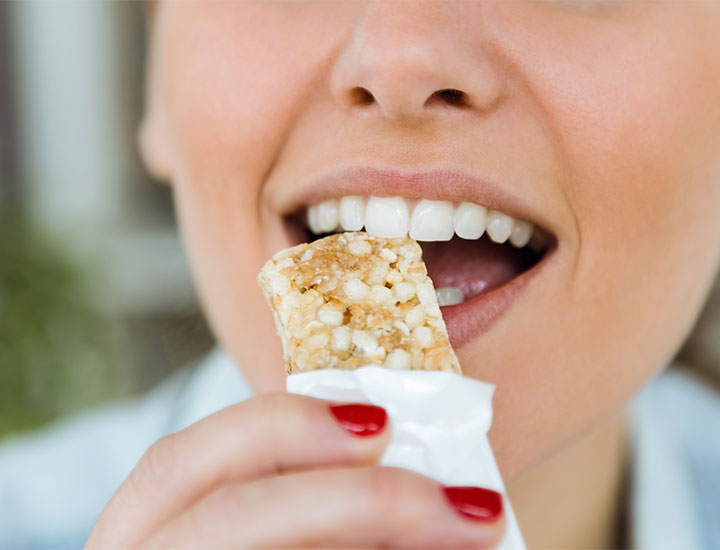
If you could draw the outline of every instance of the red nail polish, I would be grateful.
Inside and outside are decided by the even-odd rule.
[[[487,489],[476,487],[444,487],[444,492],[448,500],[458,513],[473,520],[486,521],[492,521],[498,518],[502,513],[503,506],[502,495],[498,492]]]
[[[375,435],[382,431],[387,421],[387,412],[382,408],[374,405],[358,404],[342,404],[329,406],[331,412],[341,427],[353,435],[363,437]]]

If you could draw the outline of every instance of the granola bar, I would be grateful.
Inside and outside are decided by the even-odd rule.
[[[288,374],[327,368],[352,369],[370,365],[382,366],[395,369],[412,369],[460,372],[459,363],[451,347],[434,288],[422,259],[420,246],[412,238],[388,239],[374,237],[362,232],[336,234],[281,251],[265,264],[257,279],[274,314],[278,332],[282,340]]]

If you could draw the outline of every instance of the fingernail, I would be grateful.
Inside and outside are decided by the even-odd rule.
[[[387,421],[387,412],[382,408],[374,405],[358,404],[342,404],[338,405],[331,405],[329,408],[339,425],[348,432],[356,436],[364,437],[376,435],[381,432]]]
[[[502,495],[498,492],[487,489],[476,487],[460,487],[444,487],[443,489],[446,497],[450,503],[459,514],[468,518],[479,521],[492,521],[498,518],[502,513],[503,506]]]

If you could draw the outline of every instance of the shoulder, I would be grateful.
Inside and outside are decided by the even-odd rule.
[[[651,548],[660,543],[671,546],[704,548],[720,547],[720,526],[717,522],[720,510],[720,392],[689,371],[678,368],[672,368],[662,374],[637,396],[632,408],[633,446],[633,513],[637,548]]]
[[[95,520],[106,502],[149,446],[164,435],[178,430],[226,406],[249,397],[251,392],[239,372],[223,352],[214,352],[197,367],[178,372],[146,396],[98,408],[69,418],[36,432],[11,439],[0,445],[0,548],[21,547],[57,548],[82,546]]]
[[[675,367],[663,372],[638,398],[639,412],[644,413],[646,423],[652,422],[656,429],[664,432],[676,440],[683,453],[684,458],[705,467],[705,461],[711,458],[716,459],[720,456],[720,436],[718,430],[720,423],[720,390],[689,370]],[[720,464],[714,459],[712,465],[716,470]]]

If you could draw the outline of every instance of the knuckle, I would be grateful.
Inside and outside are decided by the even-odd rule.
[[[429,504],[433,502],[435,495],[438,491],[436,483],[424,477],[402,468],[388,467],[375,467],[370,470],[370,479],[367,481],[373,503],[378,512],[378,516],[382,518],[393,517],[398,523],[411,523],[419,517],[422,517]]]
[[[170,434],[157,441],[148,448],[130,475],[129,482],[135,487],[144,491],[162,491],[172,485],[174,474],[177,468],[178,455],[177,448],[177,434]]]
[[[266,432],[269,426],[275,426],[279,417],[276,412],[283,408],[283,402],[282,395],[274,393],[261,395],[227,408],[219,413],[223,425],[242,430],[246,441],[252,441]]]
[[[308,398],[286,393],[272,393],[258,397],[255,404],[254,402],[255,412],[261,416],[266,424],[293,430],[303,429],[304,426],[314,426],[313,401]]]
[[[412,545],[412,547],[427,547],[424,533],[430,502],[425,497],[421,477],[400,468],[386,467],[375,467],[367,470],[367,475],[361,482],[366,489],[367,501],[360,506],[368,515],[362,519],[369,525],[374,526],[381,547],[391,547]],[[420,540],[424,541],[420,546],[416,543]]]
[[[368,475],[367,486],[372,503],[373,509],[375,509],[379,517],[386,518],[396,514],[398,508],[397,503],[403,500],[407,490],[407,481],[401,471],[394,468],[382,467],[370,468]]]
[[[290,442],[294,440],[293,436],[304,431],[303,427],[305,415],[303,407],[298,407],[296,400],[286,394],[278,393],[273,393],[256,397],[250,401],[246,402],[246,406],[238,408],[234,413],[233,423],[242,430],[245,439],[245,447],[253,449],[255,453],[265,456],[274,456]]]
[[[257,398],[256,403],[266,415],[269,412],[273,413],[278,412],[287,412],[291,407],[292,396],[289,394],[277,392],[266,394]]]
[[[252,483],[248,484],[236,484],[222,487],[213,492],[206,500],[207,506],[205,508],[213,510],[213,517],[219,518],[223,521],[230,522],[236,521],[238,517],[248,517],[253,507],[259,507],[262,501],[261,496],[255,495],[256,498],[252,499]],[[195,518],[197,525],[203,523],[204,519],[198,512]]]

